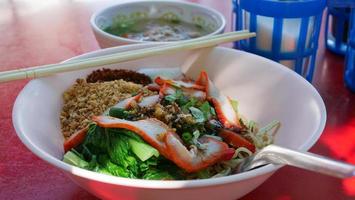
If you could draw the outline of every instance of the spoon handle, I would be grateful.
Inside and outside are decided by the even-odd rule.
[[[277,164],[285,164],[305,169],[337,177],[342,178],[350,177],[355,176],[355,165],[348,164],[340,161],[338,161],[322,156],[307,152],[301,152],[285,148],[275,145],[269,145],[262,150],[258,156],[260,160],[264,160],[270,163]]]

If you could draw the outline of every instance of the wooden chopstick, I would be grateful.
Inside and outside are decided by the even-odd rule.
[[[255,33],[251,33],[246,30],[241,30],[243,31],[232,32],[206,37],[183,41],[155,47],[141,49],[123,52],[102,56],[63,63],[50,64],[39,66],[22,69],[0,72],[0,82],[4,82],[21,79],[32,78],[36,78],[53,75],[59,73],[80,70],[100,66],[117,63],[129,61],[146,57],[172,53],[184,50],[189,50],[208,47],[215,46],[219,44],[241,40],[256,36]],[[118,46],[113,48],[119,48]]]

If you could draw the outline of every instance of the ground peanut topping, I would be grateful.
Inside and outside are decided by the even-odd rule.
[[[83,79],[78,79],[77,82],[66,91],[64,92],[63,97],[64,103],[60,118],[63,135],[67,138],[68,137],[77,131],[87,126],[90,122],[92,116],[97,115],[101,115],[105,110],[114,105],[121,100],[129,97],[136,93],[142,89],[142,85],[124,81],[122,80],[118,80],[106,82],[94,83],[88,83]]]

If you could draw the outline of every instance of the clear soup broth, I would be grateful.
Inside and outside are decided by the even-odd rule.
[[[199,25],[194,24],[178,20],[156,19],[141,19],[127,22],[114,23],[110,26],[103,30],[114,35],[130,39],[141,41],[175,41],[182,40],[191,39],[203,36],[212,32],[206,28]]]

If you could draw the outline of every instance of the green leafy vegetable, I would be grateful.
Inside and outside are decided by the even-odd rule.
[[[154,167],[158,165],[158,159],[161,157],[154,157],[154,156],[150,158],[144,162],[141,163],[139,167],[142,172],[144,173],[148,170],[153,166]]]
[[[137,177],[139,172],[138,171],[138,162],[136,158],[134,156],[129,143],[129,137],[123,134],[118,134],[110,132],[106,130],[110,136],[110,138],[109,145],[107,149],[110,160],[114,163],[123,167],[129,171],[130,173],[130,177]]]
[[[123,177],[130,177],[130,173],[128,173],[128,172],[124,167],[117,165],[110,161],[109,157],[106,155],[102,155],[99,160],[100,166],[97,171],[101,173],[109,174],[111,175]]]
[[[155,157],[152,157],[145,162],[145,163],[141,165],[141,168],[143,172],[143,176],[142,177],[143,179],[154,180],[173,180],[181,177],[180,172],[181,174],[181,169],[179,168],[174,164],[170,161],[160,156],[159,158]]]
[[[130,149],[140,160],[144,162],[145,161],[149,159],[149,158],[153,156],[157,157],[160,155],[159,154],[158,150],[157,150],[148,144],[138,135],[131,131],[130,131],[123,129],[109,129],[109,131],[113,134],[115,134],[127,136],[126,138]],[[121,141],[123,140],[121,137]]]
[[[107,129],[110,133],[115,134],[122,134],[128,137],[138,141],[141,142],[145,143],[143,139],[140,136],[133,132],[125,129],[121,129],[112,128],[108,129]]]
[[[174,180],[174,178],[171,174],[166,171],[159,170],[154,168],[152,168],[148,170],[147,171],[143,177],[143,179],[154,180]]]
[[[83,143],[79,149],[82,149],[82,153],[84,153],[84,157],[88,157],[91,158],[92,154],[98,154],[106,152],[107,142],[108,139],[106,134],[101,134],[104,132],[104,128],[102,128],[98,126],[95,125],[97,124],[90,124],[89,127],[87,135]]]
[[[132,149],[133,153],[143,162],[147,160],[153,156],[157,157],[159,156],[159,152],[156,149],[145,143],[139,142],[138,141],[133,139],[129,139],[129,141],[128,141]]]
[[[63,161],[82,168],[110,175],[131,178],[160,179],[175,179],[172,171],[170,170],[180,171],[172,162],[166,162],[166,159],[159,155],[159,152],[148,144],[138,135],[131,131],[123,129],[102,128],[94,124],[90,124],[86,138],[82,144],[68,152],[64,156]]]
[[[82,168],[85,168],[90,164],[84,160],[78,155],[72,151],[68,151],[64,156],[63,161],[69,164]]]

